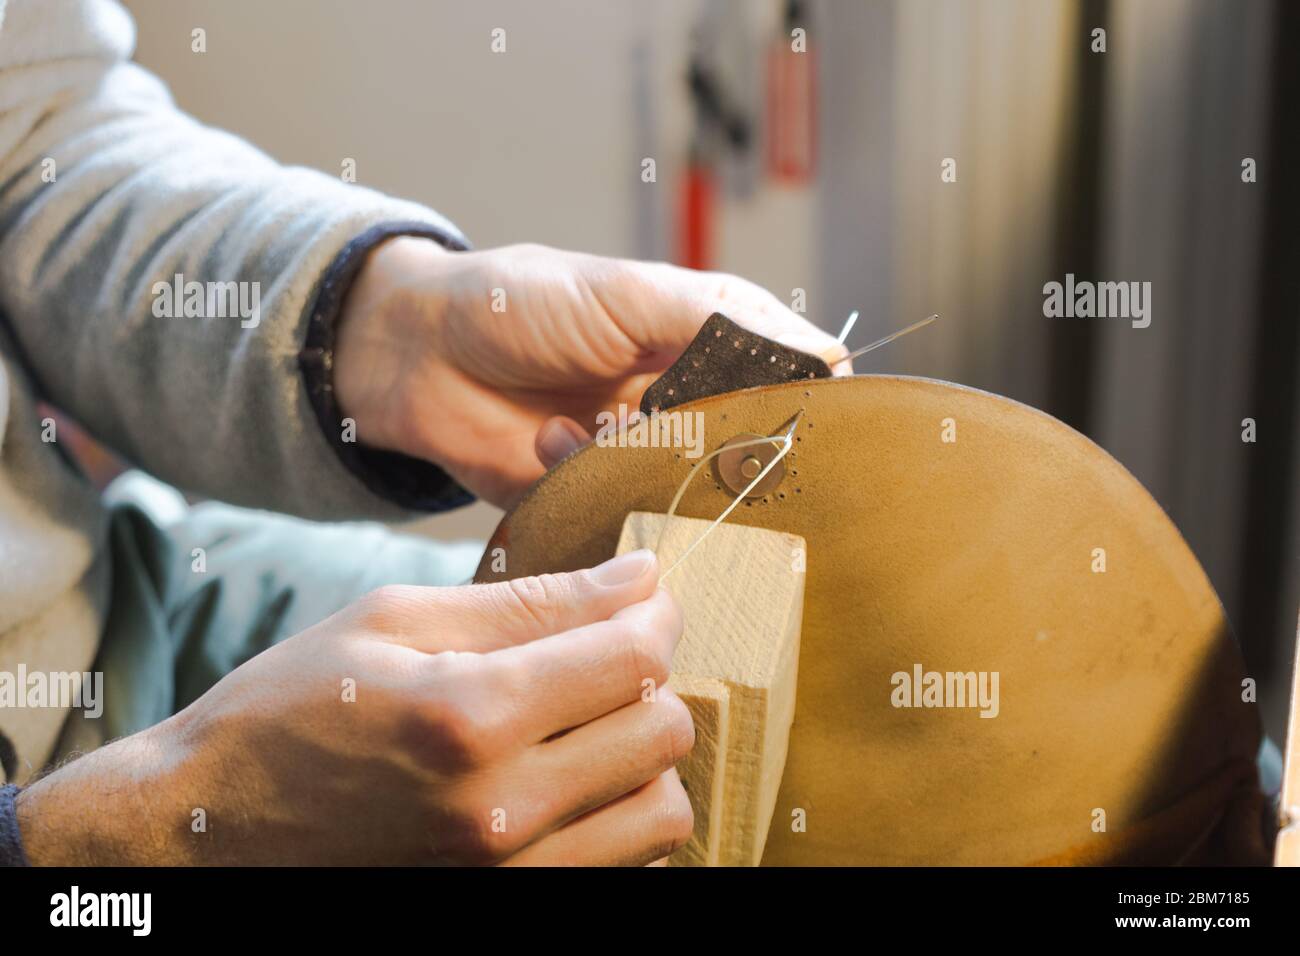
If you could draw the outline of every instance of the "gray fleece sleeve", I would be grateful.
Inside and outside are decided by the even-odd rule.
[[[134,28],[124,9],[100,0],[0,0],[0,310],[41,392],[123,456],[180,488],[242,504],[321,518],[408,516],[401,505],[464,501],[460,489],[420,487],[400,496],[383,495],[384,480],[367,480],[333,448],[303,381],[300,358],[327,271],[355,238],[392,222],[463,248],[458,230],[436,213],[317,172],[281,166],[235,136],[205,127],[176,110],[161,82],[128,61],[134,42]],[[440,480],[437,471],[424,471],[416,484]]]

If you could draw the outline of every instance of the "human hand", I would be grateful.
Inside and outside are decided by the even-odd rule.
[[[652,553],[640,550],[587,571],[456,588],[389,587],[374,592],[341,612],[244,663],[181,713],[146,731],[75,760],[21,793],[17,813],[29,858],[36,864],[420,864],[424,863],[645,864],[663,857],[690,838],[693,820],[689,802],[673,767],[693,744],[693,726],[683,702],[664,684],[683,621],[671,594],[657,587],[658,567]],[[203,832],[193,832],[197,811],[202,810]]]
[[[399,237],[376,248],[349,293],[340,321],[335,357],[335,392],[344,413],[356,421],[361,442],[434,461],[469,490],[498,505],[508,506],[550,466],[590,438],[598,413],[624,404],[635,410],[646,387],[679,356],[711,313],[720,311],[742,326],[789,346],[833,360],[848,353],[836,340],[797,315],[767,291],[734,276],[523,245],[452,254],[428,239]],[[845,362],[835,372],[848,375],[852,368]]]

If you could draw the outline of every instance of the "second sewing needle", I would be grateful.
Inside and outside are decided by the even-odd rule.
[[[857,357],[891,342],[898,338],[928,325],[940,318],[938,314],[933,314],[902,329],[889,334],[882,338],[829,363],[833,366]],[[850,320],[856,319],[856,312]]]

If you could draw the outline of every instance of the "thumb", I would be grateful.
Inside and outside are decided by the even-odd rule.
[[[570,454],[591,441],[591,437],[583,427],[571,418],[560,416],[549,418],[540,428],[535,439],[535,452],[544,467],[548,470]]]
[[[643,549],[624,554],[595,567],[577,571],[518,578],[503,582],[473,585],[453,589],[455,596],[438,622],[441,629],[453,632],[465,649],[484,653],[516,644],[520,644],[609,619],[615,612],[649,598],[657,589],[659,565],[653,552]]]

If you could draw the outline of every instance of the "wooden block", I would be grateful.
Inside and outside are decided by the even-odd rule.
[[[1275,866],[1300,866],[1300,625],[1298,625],[1296,651],[1286,744],[1283,784],[1279,801],[1280,829],[1275,849]]]
[[[717,679],[674,674],[669,683],[688,706],[696,729],[695,745],[689,755],[678,764],[678,771],[688,794],[694,813],[694,833],[692,839],[669,858],[671,866],[717,866],[720,854],[725,790],[726,742],[729,730],[729,687]]]
[[[800,632],[803,607],[805,544],[803,538],[781,532],[724,523],[716,528],[664,583],[683,606],[686,627],[674,659],[673,675],[696,719],[697,738],[705,739],[705,748],[691,764],[678,767],[689,790],[713,793],[719,776],[722,780],[721,811],[715,798],[709,807],[709,837],[682,854],[684,860],[713,861],[712,846],[716,843],[717,865],[757,865],[761,859],[781,780],[794,712]],[[624,521],[618,553],[643,547],[657,549],[664,571],[708,528],[710,521],[674,516],[665,528],[665,515],[632,511]],[[688,678],[720,681],[728,690],[727,706],[721,709],[715,696],[699,695]],[[710,766],[709,750],[725,753],[725,767]],[[723,711],[729,720],[724,728],[716,722]]]
[[[1276,843],[1274,865],[1276,866],[1295,867],[1300,866],[1300,823],[1292,823],[1279,832]]]

